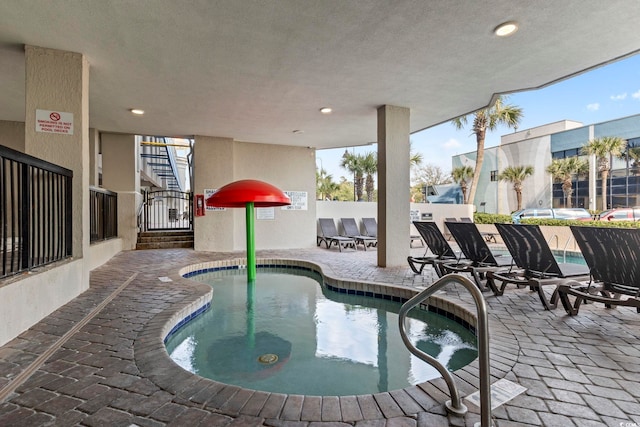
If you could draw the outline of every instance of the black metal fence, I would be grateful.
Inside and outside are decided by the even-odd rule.
[[[0,145],[0,256],[2,265],[0,278],[8,276],[70,257],[72,253],[72,171]]]
[[[193,217],[192,206],[193,202],[192,193],[172,190],[158,190],[160,191],[147,192],[144,196],[143,210],[140,212],[139,221],[141,231],[192,230]]]
[[[101,188],[94,187],[90,187],[90,242],[92,243],[117,237],[118,233],[117,214],[118,210],[117,205],[117,193],[112,192]]]

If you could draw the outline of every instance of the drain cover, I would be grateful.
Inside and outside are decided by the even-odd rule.
[[[264,354],[258,357],[258,361],[263,364],[272,364],[277,362],[278,361],[278,357],[277,355],[268,353],[269,354]]]

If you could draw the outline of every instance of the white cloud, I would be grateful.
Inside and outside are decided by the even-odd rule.
[[[636,99],[640,99],[640,90],[636,92],[631,95],[632,97],[632,98]]]
[[[586,106],[587,110],[591,111],[595,111],[599,110],[600,106],[600,104],[598,103],[591,103],[593,104],[589,104]]]
[[[461,143],[457,140],[454,138],[450,138],[450,139],[443,143],[442,146],[443,148],[448,149],[453,149],[457,148],[461,146]]]
[[[626,91],[625,93],[620,94],[616,95],[611,95],[610,98],[611,100],[616,101],[620,101],[626,99],[627,95]]]

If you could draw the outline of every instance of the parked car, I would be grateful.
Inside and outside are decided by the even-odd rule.
[[[592,216],[586,209],[580,208],[527,208],[514,212],[512,215],[512,221],[516,224],[520,223],[521,219],[530,218],[543,218],[567,220],[572,220],[587,221],[592,220]]]
[[[635,207],[633,208],[620,208],[612,209],[604,211],[600,214],[598,219],[602,221],[640,221],[640,207]]]

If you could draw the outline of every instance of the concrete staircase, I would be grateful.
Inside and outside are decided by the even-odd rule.
[[[193,231],[154,231],[152,232],[139,232],[136,247],[137,250],[152,249],[185,248],[194,248],[194,235]]]

